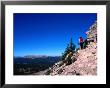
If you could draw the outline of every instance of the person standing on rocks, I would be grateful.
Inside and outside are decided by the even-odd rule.
[[[83,49],[83,42],[84,42],[82,37],[79,38],[80,49]]]

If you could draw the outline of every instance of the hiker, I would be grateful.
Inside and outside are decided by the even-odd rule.
[[[88,39],[85,39],[83,45],[84,50],[86,48],[88,43],[87,40]]]
[[[83,45],[84,50],[86,48],[88,44],[90,44],[89,38],[88,38],[84,40]]]
[[[83,38],[81,36],[79,39],[80,49],[83,49]]]

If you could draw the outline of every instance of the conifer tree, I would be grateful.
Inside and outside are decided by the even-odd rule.
[[[69,53],[69,43],[66,48],[64,53],[67,54]]]
[[[62,60],[64,60],[68,53],[69,54],[70,52],[74,53],[75,51],[75,45],[73,44],[72,37],[70,41],[70,42],[67,46],[64,52],[63,54],[62,52]]]

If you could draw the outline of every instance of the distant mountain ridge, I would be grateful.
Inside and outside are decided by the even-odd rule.
[[[27,74],[28,71],[28,74],[33,74],[31,73],[36,72],[44,70],[50,67],[55,63],[59,61],[60,61],[60,56],[51,56],[37,55],[26,55],[28,56],[18,57],[14,57],[14,74],[16,75],[20,75],[18,74],[23,75]]]
[[[28,58],[41,58],[54,57],[60,57],[58,56],[53,56],[41,55],[27,55],[23,57]]]
[[[27,55],[23,56],[14,56],[14,58],[20,58],[18,57],[25,58],[40,58],[53,57],[61,57],[59,56],[54,56],[42,55]]]

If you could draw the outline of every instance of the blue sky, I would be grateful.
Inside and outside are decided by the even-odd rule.
[[[71,36],[73,40],[73,43],[77,46],[75,47],[79,47],[78,42],[79,37],[81,36],[85,39],[86,38],[86,34],[85,33],[88,29],[97,19],[97,14],[95,13],[15,13],[14,16],[14,56],[34,55],[43,55],[58,56],[62,54],[60,53],[63,53],[67,45],[70,41]]]

